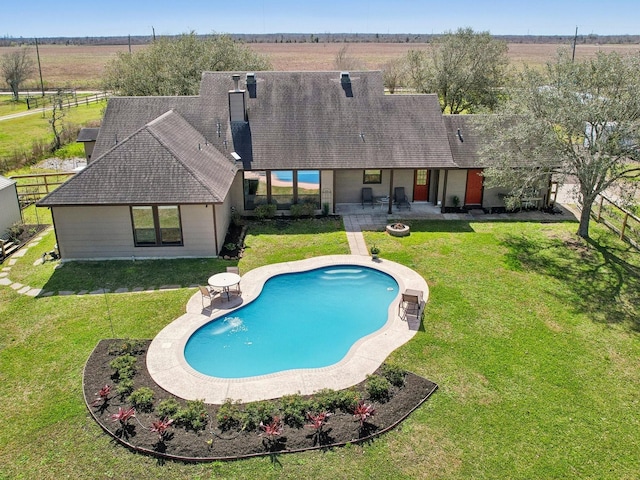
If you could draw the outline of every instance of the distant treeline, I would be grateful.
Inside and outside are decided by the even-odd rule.
[[[247,43],[354,43],[359,42],[368,43],[426,43],[440,35],[428,34],[362,34],[354,33],[288,34],[229,34],[233,39]],[[38,37],[39,44],[84,45],[142,45],[150,43],[153,39],[152,35],[146,36],[119,36],[97,37]],[[537,35],[495,35],[494,37],[511,43],[558,44],[573,43],[574,35],[543,36]],[[578,35],[577,44],[640,44],[640,35],[590,35]],[[16,46],[35,43],[35,39],[22,37],[16,38],[6,37],[0,38],[0,46]],[[200,35],[206,37],[211,35]]]

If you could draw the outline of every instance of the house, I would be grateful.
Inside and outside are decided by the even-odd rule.
[[[2,176],[0,176],[0,236],[3,236],[14,224],[22,222],[20,206],[17,192],[16,181]]]
[[[436,95],[384,95],[382,72],[250,72],[246,73],[204,72],[198,96],[152,97],[111,97],[87,167],[37,204],[51,209],[62,259],[202,257],[215,256],[221,251],[233,208],[242,215],[251,215],[261,204],[273,204],[285,215],[293,204],[305,203],[334,212],[337,204],[360,204],[363,187],[371,188],[375,197],[392,197],[387,209],[392,212],[395,187],[403,187],[410,202],[428,202],[446,209],[456,196],[465,205],[482,208],[489,197],[483,190],[472,142],[460,143],[467,126],[457,118],[442,115]]]

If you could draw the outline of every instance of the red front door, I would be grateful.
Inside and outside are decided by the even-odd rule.
[[[427,201],[428,197],[428,170],[424,169],[415,170],[414,177],[414,184],[413,201]]]
[[[482,169],[469,169],[467,175],[467,182],[465,200],[465,205],[482,205],[482,194],[483,184]]]

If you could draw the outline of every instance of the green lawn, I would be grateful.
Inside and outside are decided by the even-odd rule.
[[[408,265],[424,275],[431,289],[423,329],[407,344],[392,354],[393,361],[440,384],[439,390],[397,429],[368,444],[317,452],[196,465],[159,461],[132,453],[112,443],[88,415],[82,399],[82,365],[99,339],[113,337],[150,338],[184,311],[185,302],[196,290],[188,288],[156,293],[31,298],[0,286],[0,411],[4,422],[0,434],[0,479],[8,478],[351,478],[459,478],[583,478],[606,479],[637,478],[640,467],[639,362],[640,255],[597,225],[592,225],[592,242],[577,241],[575,224],[432,222],[412,222],[412,235],[401,239],[367,231],[365,238],[381,247],[381,257]],[[246,255],[239,263],[242,272],[272,262],[347,251],[345,235],[333,221],[256,224],[249,229]],[[168,285],[201,281],[202,271],[188,273],[192,268],[221,268],[232,262],[213,261],[200,265],[179,261],[167,269],[159,266],[140,268],[132,262],[68,265],[55,271],[49,266],[33,267],[34,248],[9,273],[35,285],[70,284],[121,282],[132,286],[160,274]]]
[[[16,151],[26,150],[30,151],[32,143],[34,139],[39,139],[49,143],[53,138],[49,121],[51,117],[51,112],[47,111],[43,114],[41,111],[38,113],[0,122],[0,159],[9,157]],[[98,120],[102,118],[103,112],[107,102],[100,102],[87,105],[83,105],[65,110],[66,114],[63,121],[67,124],[83,125],[90,121]],[[30,133],[25,136],[25,132]]]

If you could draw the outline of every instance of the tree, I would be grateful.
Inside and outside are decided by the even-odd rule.
[[[506,42],[492,38],[489,32],[474,32],[471,28],[459,29],[454,33],[448,32],[432,41],[429,51],[410,51],[407,58],[414,88],[421,93],[437,93],[440,100],[442,111],[457,114],[464,112],[472,113],[482,108],[495,109],[500,98],[500,90],[505,83],[508,63]]]
[[[52,99],[51,117],[49,120],[54,138],[51,147],[51,151],[54,152],[62,146],[65,129],[64,117],[66,116],[62,103],[63,100],[62,93],[59,89]]]
[[[24,47],[20,49],[3,55],[0,64],[0,68],[4,78],[11,90],[15,101],[19,101],[19,88],[21,84],[35,72],[35,64],[33,59],[30,55],[30,51],[28,47]]]
[[[561,181],[568,176],[575,177],[582,210],[577,234],[584,238],[589,238],[589,222],[592,205],[597,195],[613,188],[621,192],[637,183],[629,180],[640,178],[640,78],[637,73],[640,69],[640,54],[624,57],[616,53],[599,53],[594,59],[574,64],[568,51],[560,51],[554,62],[549,62],[542,73],[525,67],[510,94],[510,100],[503,110],[509,115],[487,116],[481,130],[488,144],[481,154],[488,168],[485,170],[486,186],[510,186],[516,196],[521,193],[522,189],[551,174]]]
[[[361,62],[356,58],[350,55],[348,51],[348,45],[344,45],[337,53],[334,59],[334,65],[337,70],[346,71],[352,71],[361,69]]]
[[[391,60],[385,63],[383,67],[383,78],[384,84],[391,94],[395,93],[396,88],[400,85],[404,78],[405,74],[405,61],[401,58]]]
[[[111,62],[107,66],[103,82],[105,89],[124,95],[140,96],[147,95],[196,95],[199,91],[201,76],[204,71],[265,70],[270,68],[269,61],[226,35],[215,35],[203,38],[193,32],[175,37],[161,37],[144,49],[133,53],[121,53]]]

